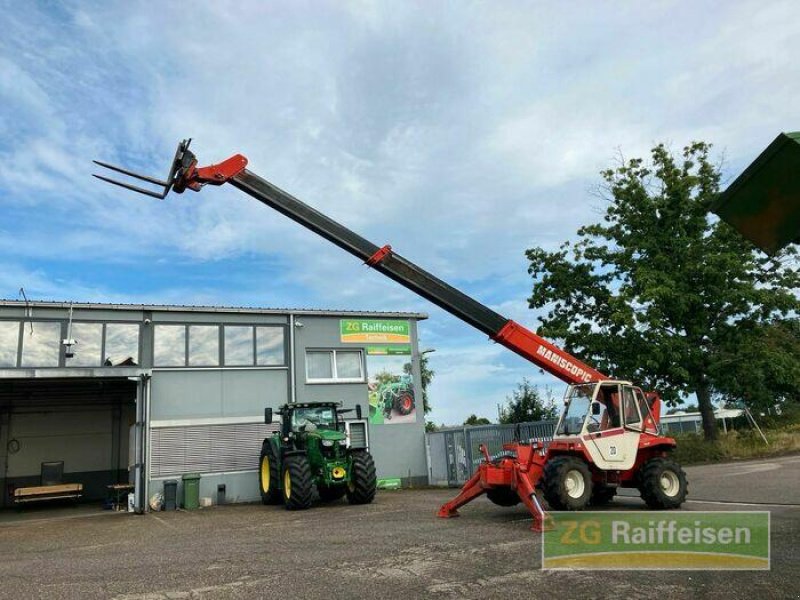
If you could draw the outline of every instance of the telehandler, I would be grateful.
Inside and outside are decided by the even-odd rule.
[[[645,502],[652,508],[664,509],[679,508],[687,494],[687,479],[681,467],[668,456],[677,443],[659,434],[660,398],[656,392],[644,392],[631,382],[611,379],[538,335],[442,281],[392,250],[391,245],[377,246],[245,168],[249,161],[239,153],[217,164],[201,167],[189,149],[190,139],[179,144],[166,180],[145,176],[96,160],[98,165],[159,187],[156,191],[95,174],[95,178],[163,200],[169,192],[200,191],[204,186],[229,184],[292,219],[364,261],[368,265],[466,322],[542,369],[569,384],[554,438],[545,448],[537,442],[521,440],[504,446],[506,455],[494,460],[483,447],[484,460],[456,498],[439,508],[438,515],[444,518],[458,516],[457,509],[482,494],[503,507],[523,502],[533,516],[533,530],[542,529],[546,515],[535,492],[540,488],[551,509],[578,510],[610,501],[619,487],[637,488]]]

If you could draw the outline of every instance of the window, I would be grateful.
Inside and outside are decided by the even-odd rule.
[[[189,358],[188,362],[189,366],[197,367],[206,366],[219,366],[219,326],[214,326],[200,325],[194,326],[188,326],[189,332]]]
[[[641,419],[639,415],[637,404],[634,395],[633,389],[627,386],[623,386],[623,406],[625,425],[637,429],[641,429]]]
[[[17,367],[17,355],[19,340],[20,322],[0,322],[0,368]]]
[[[256,327],[256,351],[257,365],[262,366],[281,366],[285,364],[284,338],[284,328],[273,326],[271,327]]]
[[[61,322],[33,322],[33,324],[26,323],[23,331],[22,362],[22,367],[58,367],[59,363],[61,340]]]
[[[336,374],[338,379],[363,379],[361,353],[352,351],[339,351],[334,353],[336,366]]]
[[[105,327],[105,350],[103,360],[104,366],[130,365],[137,365],[139,362],[139,341],[140,329],[138,324],[126,323],[108,323]]]
[[[154,366],[159,367],[165,367],[186,366],[186,326],[182,325],[156,325],[154,333]]]
[[[308,350],[306,354],[306,373],[308,382],[364,382],[363,358],[361,350]]]
[[[314,380],[329,380],[334,378],[333,365],[333,352],[329,351],[309,351],[306,355],[307,378],[309,381]]]
[[[649,403],[647,401],[641,389],[636,388],[635,391],[637,400],[641,414],[644,420],[645,430],[652,433],[657,433],[657,427],[650,411]]]
[[[66,366],[73,367],[95,367],[101,365],[101,354],[103,331],[103,325],[100,323],[72,323],[71,336],[76,342],[71,348],[73,354],[73,358],[66,357]]]
[[[254,355],[254,328],[251,326],[225,326],[224,333],[225,364],[228,366],[252,366],[255,364]]]

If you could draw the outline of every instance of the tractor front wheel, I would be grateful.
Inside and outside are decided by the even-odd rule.
[[[572,456],[558,456],[548,461],[544,467],[543,494],[552,510],[582,510],[588,505],[592,491],[592,479],[590,470],[584,461]]]
[[[273,446],[268,440],[262,447],[259,466],[259,486],[262,504],[268,505],[281,503],[282,499],[280,490],[278,489],[280,473],[278,460]]]
[[[372,502],[375,496],[377,487],[377,482],[376,471],[373,459],[369,453],[364,451],[352,452],[352,459],[350,476],[350,480],[347,485],[347,497],[350,504],[367,504]]]
[[[670,509],[679,508],[686,498],[688,487],[687,479],[685,473],[677,462],[664,458],[658,457],[648,460],[642,467],[640,473],[640,483],[639,488],[641,496],[649,507],[655,509]]]
[[[282,479],[283,489],[283,496],[285,507],[289,510],[302,510],[310,508],[313,502],[315,490],[308,459],[301,455],[291,455],[284,458],[284,462]]]

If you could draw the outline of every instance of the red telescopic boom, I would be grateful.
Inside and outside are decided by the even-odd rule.
[[[190,139],[179,144],[166,181],[146,176],[96,160],[95,164],[162,188],[157,192],[98,175],[94,177],[136,192],[162,199],[172,190],[179,194],[188,189],[199,192],[205,185],[220,185],[228,183],[301,224],[359,258],[365,263],[488,335],[492,339],[567,383],[574,384],[606,379],[606,376],[519,324],[501,315],[432,275],[393,251],[390,245],[377,246],[265,180],[245,169],[249,161],[243,155],[237,154],[219,163],[205,167],[199,167],[195,156],[189,149]]]

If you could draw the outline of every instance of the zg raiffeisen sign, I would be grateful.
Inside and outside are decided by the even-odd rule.
[[[604,511],[578,513],[556,512],[550,513],[552,524],[544,533],[542,548],[542,565],[543,569],[598,570],[770,570],[770,514],[764,511],[714,512],[692,512],[658,511],[624,512]]]
[[[396,343],[405,344],[410,344],[410,326],[409,321],[399,320],[353,319],[342,319],[340,323],[341,342],[346,343],[392,344]]]

